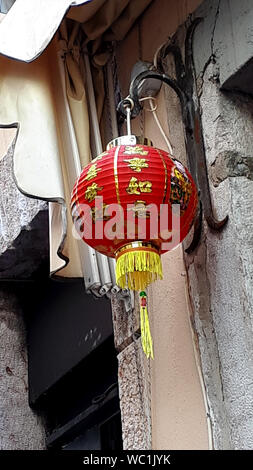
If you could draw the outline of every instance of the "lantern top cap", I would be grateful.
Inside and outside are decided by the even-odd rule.
[[[153,146],[153,144],[151,140],[147,138],[142,136],[128,135],[123,135],[125,136],[120,136],[114,139],[107,144],[107,148],[105,149],[109,150],[117,146],[124,145],[135,145],[139,144],[140,145]]]

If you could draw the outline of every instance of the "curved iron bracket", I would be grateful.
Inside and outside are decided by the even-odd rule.
[[[131,116],[136,117],[142,109],[142,105],[139,101],[138,92],[138,87],[143,80],[150,78],[159,80],[165,83],[175,91],[180,101],[182,116],[185,132],[185,140],[189,169],[193,177],[198,188],[200,202],[198,214],[194,226],[194,232],[193,239],[190,246],[185,251],[190,254],[197,246],[201,235],[202,209],[205,218],[210,228],[217,231],[222,229],[228,220],[228,216],[221,220],[217,220],[214,214],[213,210],[209,184],[202,129],[199,100],[196,91],[196,82],[193,57],[193,37],[196,26],[202,21],[202,18],[196,18],[189,27],[186,34],[185,45],[185,56],[183,61],[181,49],[175,40],[161,50],[158,60],[158,71],[145,71],[138,75],[130,84],[129,95],[126,99],[120,102],[118,108],[119,113],[125,118],[126,114],[125,105],[130,97],[134,104]],[[176,74],[176,80],[164,73],[163,66],[163,60],[168,54],[172,54],[174,59]]]

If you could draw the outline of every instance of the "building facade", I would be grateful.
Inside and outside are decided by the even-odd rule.
[[[65,2],[39,52],[39,58],[32,49],[18,50],[13,44],[13,58],[2,45],[0,91],[3,105],[0,113],[1,137],[0,183],[2,187],[0,239],[1,253],[1,380],[0,449],[44,449],[48,447],[64,449],[251,449],[253,445],[252,406],[252,210],[252,86],[251,82],[252,54],[252,4],[247,0],[178,1],[166,0],[140,1],[137,9],[132,0],[123,2],[121,6],[114,1],[94,0],[87,5],[80,2]],[[132,122],[133,134],[149,137],[157,147],[168,151],[168,146],[152,112],[152,103],[177,160],[196,169],[202,209],[199,219],[199,234],[196,225],[182,245],[163,256],[164,279],[155,283],[148,289],[150,320],[154,346],[154,360],[147,360],[141,348],[138,299],[113,290],[113,267],[99,258],[92,264],[92,255],[72,241],[70,215],[65,216],[63,208],[68,207],[71,187],[82,166],[103,149],[108,141],[125,131],[125,125],[116,113],[118,102],[128,95],[131,78],[144,66],[165,73],[176,80],[189,98],[198,126],[190,139],[183,109],[175,92],[164,84],[154,92],[150,84],[141,112]],[[4,5],[0,28],[21,3],[17,0],[11,9]],[[90,278],[96,279],[96,269],[100,276],[98,282],[85,289]],[[203,139],[202,153],[196,153]]]

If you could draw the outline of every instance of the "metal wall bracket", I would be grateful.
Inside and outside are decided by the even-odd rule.
[[[131,83],[128,97],[119,103],[118,110],[121,115],[126,117],[124,106],[129,98],[133,101],[134,105],[131,114],[132,117],[136,117],[142,109],[142,105],[139,100],[138,93],[139,86],[142,81],[150,78],[159,80],[170,86],[176,93],[180,101],[182,116],[185,132],[185,140],[189,169],[194,179],[198,189],[200,202],[197,216],[194,225],[194,233],[192,241],[186,252],[191,253],[198,244],[201,236],[202,212],[210,228],[217,231],[222,229],[228,220],[228,215],[222,220],[217,220],[214,214],[211,199],[204,145],[203,138],[199,101],[196,92],[196,82],[193,58],[193,37],[196,26],[202,21],[202,18],[196,18],[189,27],[186,34],[185,45],[185,55],[184,60],[179,45],[175,39],[161,49],[158,59],[158,70],[141,72]],[[164,73],[163,61],[168,54],[172,54],[174,59],[176,75],[176,80]]]

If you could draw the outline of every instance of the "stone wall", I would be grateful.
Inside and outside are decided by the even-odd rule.
[[[1,288],[0,293],[0,398],[0,450],[41,450],[45,448],[45,433],[42,420],[30,408],[28,402],[27,354],[26,345],[26,333],[21,308],[20,310],[18,299],[12,289]]]
[[[230,47],[230,56],[236,53],[234,42],[227,44],[228,30],[243,28],[240,33],[242,38],[245,33],[245,40],[250,28],[245,28],[245,12],[243,7],[239,16],[233,15],[233,4],[239,2],[222,0],[204,2],[195,15],[204,17],[204,21],[196,32],[194,46],[194,57],[196,69],[204,139],[210,186],[214,210],[220,220],[228,213],[229,220],[225,228],[219,233],[211,230],[205,222],[201,243],[192,256],[186,256],[190,293],[194,315],[194,324],[198,336],[204,380],[207,393],[213,432],[214,448],[219,449],[253,449],[253,299],[252,290],[253,270],[253,180],[253,158],[252,154],[253,142],[253,100],[251,96],[241,94],[235,91],[220,91],[220,59],[224,67],[224,58],[223,51]],[[242,41],[239,51],[244,57],[244,46]],[[250,19],[253,7],[251,2]]]
[[[140,338],[139,337],[139,307],[137,295],[135,298],[135,307],[133,311],[126,313],[123,301],[119,301],[115,296],[112,296],[112,305],[115,347],[118,351],[118,362],[119,366],[118,373],[119,391],[121,414],[122,428],[123,448],[126,450],[146,450],[151,449],[151,424],[150,375],[150,364],[143,352]]]
[[[15,284],[9,282],[9,288],[0,279],[0,450],[7,450],[22,449],[29,450],[45,449],[43,421],[29,407],[28,398],[27,355],[25,326],[18,298],[15,292]],[[15,184],[12,171],[13,161],[13,146],[10,145],[15,134],[15,130],[0,129],[0,264],[0,278],[6,278],[10,281],[16,277],[28,277],[35,271],[42,260],[46,259],[48,247],[46,242],[41,239],[43,231],[37,225],[40,235],[36,243],[33,230],[33,222],[40,213],[45,214],[46,206],[44,202],[28,198],[19,192]],[[25,235],[29,233],[30,237],[28,241]],[[44,217],[44,227],[47,227]],[[33,259],[31,253],[36,256]],[[22,244],[23,239],[27,241]]]

